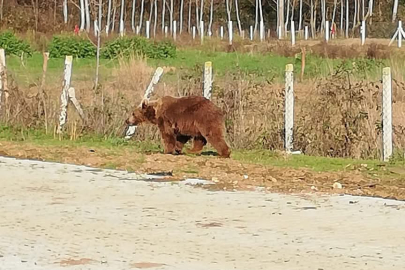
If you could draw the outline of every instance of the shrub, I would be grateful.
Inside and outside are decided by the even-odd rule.
[[[12,32],[8,31],[7,31],[0,34],[0,48],[4,49],[6,54],[11,55],[16,55],[21,56],[22,54],[23,53],[29,56],[31,56],[33,51],[29,44],[25,41],[18,39]]]
[[[141,37],[121,37],[110,42],[105,45],[102,52],[102,57],[109,59],[119,57],[128,57],[133,54],[143,55],[149,58],[159,59],[175,57],[176,53],[176,48],[174,44],[170,42],[155,42],[153,43]]]
[[[95,57],[96,53],[96,48],[89,40],[74,36],[54,36],[49,46],[50,57],[57,58],[62,58],[67,55],[71,55],[78,58],[84,58]]]

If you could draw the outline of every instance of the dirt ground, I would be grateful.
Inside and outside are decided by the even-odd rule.
[[[0,141],[0,155],[14,157],[59,162],[105,168],[133,171],[140,173],[161,175],[165,177],[160,181],[177,181],[189,178],[197,178],[211,181],[216,184],[206,187],[212,190],[224,190],[231,191],[264,189],[271,192],[290,193],[309,193],[346,194],[387,198],[405,200],[405,181],[387,177],[373,176],[370,172],[366,173],[368,168],[364,166],[340,172],[315,172],[308,169],[295,169],[261,165],[242,162],[231,159],[223,159],[213,156],[176,156],[160,154],[143,154],[131,152],[127,150],[116,152],[105,148],[91,149],[84,147],[72,147],[42,146],[24,143],[23,148],[19,143]],[[338,182],[342,187],[337,186]]]
[[[342,270],[346,269],[369,270],[375,269],[396,270],[405,268],[405,232],[403,228],[404,202],[383,199],[351,196],[322,196],[318,194],[286,195],[263,191],[238,191],[234,192],[212,191],[190,187],[181,182],[159,183],[145,175],[112,170],[103,170],[82,166],[4,158],[0,157],[0,270],[117,269],[206,270],[244,270],[248,269],[303,270]],[[158,165],[163,158],[154,156]]]

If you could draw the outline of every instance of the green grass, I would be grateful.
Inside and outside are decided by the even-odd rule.
[[[194,76],[202,76],[202,69],[205,61],[212,61],[215,77],[219,79],[230,74],[237,73],[249,74],[253,80],[283,82],[285,67],[288,64],[294,64],[294,69],[298,78],[301,68],[301,59],[292,57],[284,57],[272,54],[249,54],[234,52],[230,53],[220,52],[203,51],[194,49],[179,49],[176,58],[171,58],[163,60],[149,59],[148,64],[153,67],[162,66],[168,66],[175,67],[177,71],[166,74],[162,79],[169,81],[177,78],[180,70],[186,70]],[[27,86],[31,84],[40,82],[42,75],[43,55],[36,52],[32,57],[25,58],[22,64],[20,57],[8,56],[7,61],[8,69],[20,86]],[[315,56],[308,55],[306,61],[305,78],[324,77],[335,71],[337,66],[341,64],[343,60],[333,59],[325,59]],[[380,62],[364,59],[351,59],[346,61],[349,66],[355,61],[358,69],[354,74],[361,78],[379,79],[381,72],[382,66],[389,63],[378,61]],[[74,59],[72,81],[90,81],[94,80],[96,65],[96,59]],[[51,58],[48,62],[47,84],[60,83],[63,77],[64,59],[59,59]],[[100,59],[100,70],[101,82],[109,79],[112,75],[111,70],[118,65],[118,60],[114,60]]]
[[[367,160],[343,158],[335,158],[321,157],[302,155],[291,155],[287,157],[276,152],[265,150],[247,150],[233,149],[232,155],[232,159],[247,163],[249,163],[289,168],[306,168],[316,172],[339,171],[349,171],[355,169],[362,168],[371,174],[379,173],[385,173],[380,168],[396,168],[397,171],[404,167],[404,160],[396,158],[392,162],[385,164],[377,160]],[[66,138],[62,140],[53,138],[53,135],[46,135],[42,130],[26,130],[22,131],[15,128],[0,127],[0,140],[7,141],[12,141],[24,144],[29,143],[40,146],[61,147],[86,147],[90,149],[108,149],[109,155],[118,156],[122,154],[122,151],[132,151],[143,154],[152,153],[162,153],[162,147],[158,143],[147,141],[140,142],[138,141],[127,141],[121,138],[114,137],[108,138],[104,138],[92,136],[84,136],[74,142]],[[185,168],[184,172],[197,173],[199,168],[190,166]],[[117,163],[108,167],[118,167]],[[143,156],[139,161],[141,164],[144,160]],[[211,151],[209,147],[203,151]]]

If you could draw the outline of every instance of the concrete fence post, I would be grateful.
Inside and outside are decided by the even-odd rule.
[[[383,84],[382,111],[383,143],[383,161],[387,162],[391,158],[393,151],[393,147],[392,124],[392,93],[391,72],[390,67],[385,67],[383,70],[383,79],[382,77]]]
[[[206,61],[204,66],[203,83],[203,96],[208,99],[211,99],[212,91],[212,80],[212,62],[208,61]]]
[[[287,153],[291,153],[293,149],[293,136],[294,114],[294,90],[293,69],[293,65],[291,64],[286,65],[285,78],[285,149]]]
[[[66,56],[65,61],[64,78],[62,91],[61,96],[61,110],[59,120],[59,124],[57,132],[59,134],[63,133],[62,132],[63,127],[66,123],[67,119],[67,109],[68,105],[69,97],[68,89],[70,88],[72,69],[72,63],[73,57],[71,56]]]

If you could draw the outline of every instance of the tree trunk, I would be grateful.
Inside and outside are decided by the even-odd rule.
[[[290,0],[287,0],[287,8],[285,22],[285,32],[289,31],[288,30],[289,19],[290,5]]]
[[[179,24],[180,22],[179,34],[181,34],[183,29],[183,20],[184,4],[184,0],[180,0],[180,9]]]
[[[333,27],[335,20],[336,12],[337,4],[337,0],[334,0],[333,14],[332,17],[332,24],[331,24]]]
[[[395,22],[397,16],[398,6],[398,0],[394,0],[393,9],[392,18],[392,22]]]
[[[132,5],[132,9],[131,24],[132,31],[135,33],[136,29],[135,22],[135,14],[136,4],[136,0],[133,0]]]
[[[314,13],[314,7],[313,0],[311,0],[311,13],[310,11],[311,15],[310,13],[311,21],[311,34],[312,38],[315,38],[315,31],[314,20],[315,22]]]
[[[255,2],[255,20],[254,29],[254,33],[256,33],[258,24],[259,9],[258,4],[259,6],[259,1],[257,0]]]
[[[165,11],[166,5],[165,7],[166,3],[165,0],[163,0],[162,3],[162,33],[164,32],[165,22]]]
[[[155,0],[155,5],[154,3],[155,10],[154,8],[155,13],[154,16],[154,37],[156,37],[157,27],[158,10],[158,0]]]
[[[353,32],[356,25],[356,23],[357,9],[358,9],[357,4],[357,0],[354,1],[355,7],[353,19],[352,31],[353,29]]]
[[[226,8],[228,20],[227,19],[228,22],[231,21],[231,17],[229,4],[229,0],[225,0],[226,2]]]
[[[125,0],[123,0],[121,1],[120,22],[120,34],[123,34],[125,25],[124,11],[125,5]]]
[[[97,47],[96,64],[96,68],[95,85],[95,89],[99,88],[98,87],[99,81],[99,72],[100,54],[101,36],[101,29],[102,11],[102,0],[99,0],[98,18],[98,22],[97,41]]]
[[[212,30],[213,14],[213,0],[211,0],[210,7],[210,18],[209,22],[208,31],[209,35],[212,36]]]
[[[81,16],[80,25],[80,30],[83,31],[85,27],[85,13],[84,0],[80,0],[80,12]]]
[[[68,5],[67,0],[64,0],[63,5],[63,11],[64,19],[64,23],[67,24],[68,20]]]
[[[144,5],[145,0],[142,0],[141,3],[140,19],[139,28],[139,33],[141,33],[142,25],[143,21]]]
[[[239,33],[240,37],[242,34],[242,29],[239,15],[238,0],[235,0],[235,8],[237,21],[238,25]]]
[[[170,18],[170,32],[172,35],[173,31],[173,13],[174,9],[173,0],[171,0],[170,3],[170,14],[169,12]]]
[[[107,16],[106,31],[106,35],[108,36],[110,28],[111,20],[111,0],[108,0],[108,7]],[[79,0],[82,2],[83,2],[83,0]],[[84,14],[83,12],[83,16],[84,18]]]
[[[89,34],[91,25],[90,17],[89,2],[88,0],[84,0],[85,6],[86,23],[86,30]]]
[[[189,0],[189,4],[188,17],[188,32],[191,33],[191,13],[192,7],[191,9],[192,5],[192,0]]]
[[[278,31],[282,31],[281,32],[280,34],[283,38],[285,33],[284,30],[284,0],[278,0]]]
[[[345,24],[346,29],[346,33],[345,34],[347,39],[349,36],[349,0],[346,0],[346,26]]]
[[[302,27],[302,0],[300,0],[299,15],[299,31],[301,31]]]

